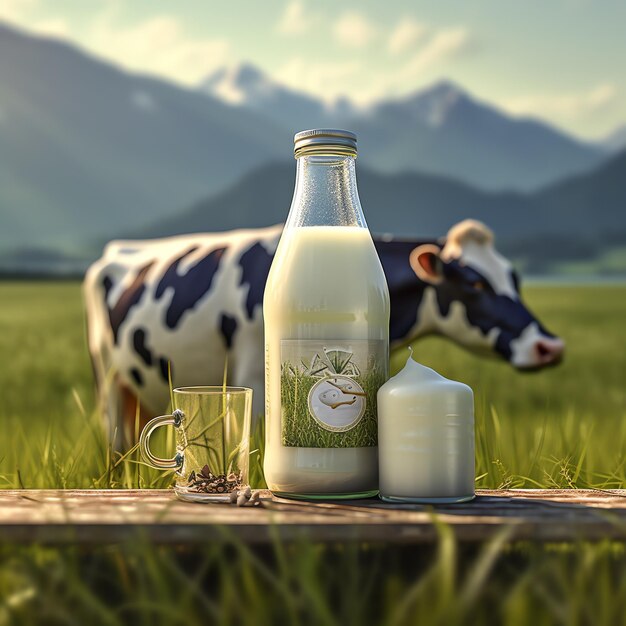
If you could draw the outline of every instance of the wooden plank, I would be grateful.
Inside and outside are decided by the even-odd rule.
[[[240,507],[227,504],[195,504],[178,501],[170,490],[0,490],[0,541],[15,543],[37,542],[54,544],[73,543],[96,544],[126,541],[141,536],[156,543],[186,543],[225,542],[237,539],[254,544],[305,537],[322,542],[358,541],[397,544],[416,544],[434,542],[437,538],[436,520],[448,524],[460,542],[487,541],[507,526],[512,540],[530,540],[543,542],[581,540],[597,541],[603,539],[626,540],[626,490],[535,490],[479,491],[476,500],[465,504],[430,507],[419,505],[390,505],[375,499],[341,502],[304,502],[275,498],[263,491],[262,507]]]

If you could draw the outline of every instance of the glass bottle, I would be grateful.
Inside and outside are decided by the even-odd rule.
[[[386,280],[360,205],[355,177],[356,135],[344,130],[315,129],[297,133],[294,139],[297,164],[296,185],[289,215],[270,270],[264,296],[266,400],[266,443],[264,467],[267,484],[274,493],[295,498],[350,498],[376,495],[378,486],[376,393],[388,376],[389,295]]]

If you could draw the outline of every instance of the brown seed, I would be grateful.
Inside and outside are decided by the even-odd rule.
[[[258,491],[254,491],[251,495],[249,502],[251,505],[255,505],[260,504],[260,492]]]
[[[241,507],[246,505],[246,504],[248,500],[244,495],[240,493],[237,498],[237,506]]]

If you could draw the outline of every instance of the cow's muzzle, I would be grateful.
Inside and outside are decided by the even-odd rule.
[[[545,333],[534,321],[515,339],[510,344],[511,355],[510,359],[511,365],[520,370],[535,370],[558,364],[562,360],[565,349],[565,344],[563,340]]]
[[[553,365],[558,363],[562,360],[565,348],[565,344],[561,339],[556,338],[552,339],[541,339],[536,342],[534,348],[536,356],[540,366]]]
[[[522,361],[513,362],[513,364],[519,371],[528,372],[537,371],[547,367],[556,366],[562,361],[565,350],[565,345],[564,341],[558,338],[543,338],[534,342],[526,354],[526,358]]]

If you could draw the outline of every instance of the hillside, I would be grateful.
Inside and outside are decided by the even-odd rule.
[[[480,213],[486,221],[492,224],[497,220],[508,233],[510,223],[514,233],[516,220],[501,219],[500,207],[504,205],[512,209],[527,202],[524,196],[515,193],[490,194],[450,179],[413,173],[386,175],[358,166],[359,191],[370,230],[376,232],[403,233],[408,235],[439,236],[451,225],[472,211]],[[263,166],[246,175],[233,186],[221,193],[195,204],[189,209],[169,219],[156,222],[151,227],[138,231],[142,236],[155,237],[188,232],[219,231],[243,227],[260,227],[284,221],[287,215],[292,197],[295,173],[295,162],[276,162]]]
[[[369,226],[373,232],[400,234],[418,237],[441,237],[455,223],[468,217],[480,219],[494,229],[501,249],[535,271],[540,272],[553,263],[570,260],[593,259],[613,247],[626,245],[626,187],[622,182],[626,176],[626,151],[591,173],[569,179],[532,194],[486,192],[447,178],[412,173],[384,175],[359,166],[358,171],[359,192]],[[293,191],[295,164],[290,162],[264,166],[244,176],[237,184],[217,195],[197,203],[174,218],[162,220],[131,235],[142,237],[157,237],[192,232],[219,231],[243,227],[261,227],[285,221]]]
[[[41,245],[77,249],[89,238],[110,230],[115,226],[136,227],[236,181],[245,171],[283,152],[290,140],[289,133],[275,128],[252,112],[237,110],[194,90],[180,88],[153,78],[128,74],[57,41],[31,36],[0,25],[0,214],[2,218],[0,248]]]
[[[611,233],[626,232],[626,187],[622,184],[626,176],[626,151],[592,172],[565,180],[533,194],[511,192],[493,193],[480,190],[448,178],[411,173],[384,175],[358,165],[359,191],[370,229],[376,232],[402,233],[421,236],[440,236],[455,222],[466,217],[472,217],[486,221],[503,240],[538,235],[561,235],[580,238],[604,237]],[[196,204],[172,218],[158,222],[140,232],[149,237],[190,232],[221,230],[248,226],[257,228],[285,220],[291,200],[295,174],[294,161],[265,165],[248,174],[227,190]]]

